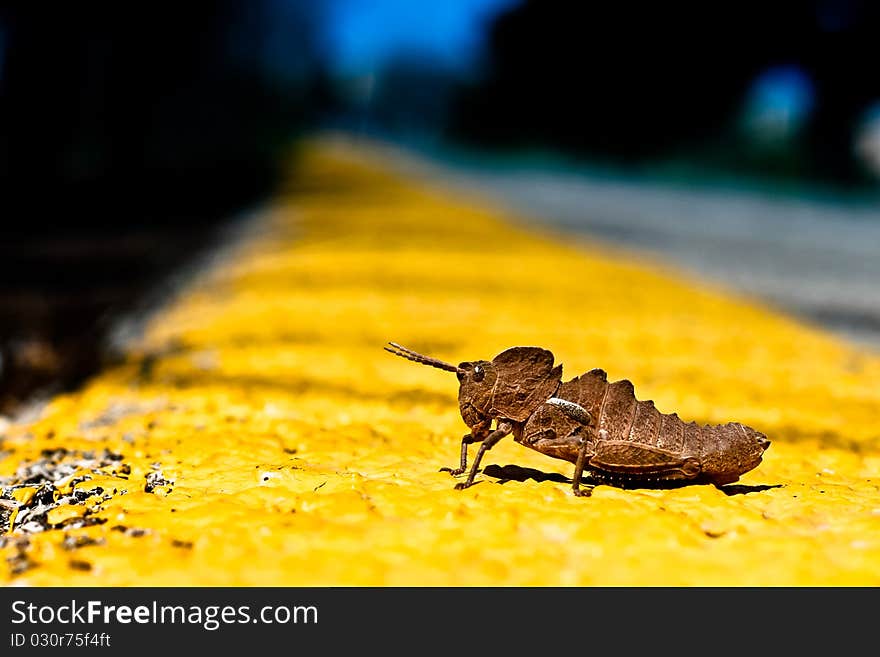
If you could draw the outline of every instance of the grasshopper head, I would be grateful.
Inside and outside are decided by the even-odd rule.
[[[468,426],[473,427],[494,418],[503,418],[517,422],[524,422],[542,404],[555,393],[560,383],[562,371],[561,365],[555,366],[552,352],[536,347],[513,347],[497,355],[491,362],[483,360],[459,363],[457,374],[460,382],[459,403],[462,416]]]
[[[554,357],[548,350],[536,347],[513,347],[502,352],[491,361],[482,360],[463,362],[456,366],[434,358],[423,355],[394,343],[384,348],[389,352],[412,361],[455,373],[460,383],[459,404],[462,417],[467,425],[472,428],[481,425],[494,418],[505,418],[519,422],[525,421],[536,409],[556,392],[560,382],[562,371],[561,365],[554,366]]]
[[[459,401],[462,418],[470,428],[484,423],[490,417],[489,412],[491,407],[492,393],[496,377],[494,365],[488,361],[464,362],[457,366],[451,364],[432,357],[426,356],[395,343],[391,342],[385,347],[386,351],[415,362],[455,373],[460,382]]]
[[[466,424],[471,428],[484,423],[497,415],[491,411],[495,384],[497,380],[497,371],[492,362],[480,360],[478,361],[460,363],[456,374],[460,383],[459,396],[459,406],[462,417]]]

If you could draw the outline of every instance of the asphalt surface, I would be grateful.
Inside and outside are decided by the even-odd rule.
[[[390,145],[387,149],[389,160],[434,182],[487,197],[532,220],[632,250],[680,268],[740,293],[757,297],[774,306],[865,345],[880,349],[880,204],[868,198],[784,193],[757,187],[684,183],[584,170],[567,171],[562,168],[507,161],[503,166],[489,166],[483,160],[439,155],[427,151]]]

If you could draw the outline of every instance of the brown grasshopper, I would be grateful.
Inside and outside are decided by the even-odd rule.
[[[728,484],[757,466],[770,442],[763,433],[736,422],[712,426],[684,422],[675,414],[663,414],[655,408],[653,401],[637,401],[631,381],[607,382],[607,374],[599,368],[562,383],[562,365],[554,365],[554,354],[540,347],[515,347],[505,350],[490,361],[463,362],[456,366],[389,342],[385,350],[409,360],[455,373],[460,383],[458,399],[462,418],[471,431],[462,438],[459,468],[442,468],[456,477],[466,471],[468,444],[481,443],[466,480],[455,487],[460,490],[472,485],[484,454],[504,437],[512,433],[516,442],[549,456],[574,463],[573,490],[576,496],[588,496],[593,488],[580,489],[581,477],[586,468],[597,482],[621,486],[666,482]]]

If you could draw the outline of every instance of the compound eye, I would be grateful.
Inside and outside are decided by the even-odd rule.
[[[481,366],[478,365],[473,368],[473,377],[474,381],[479,383],[484,379],[485,373]]]

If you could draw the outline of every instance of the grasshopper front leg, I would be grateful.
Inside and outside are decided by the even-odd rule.
[[[500,422],[497,426],[496,430],[492,432],[482,441],[466,481],[455,486],[456,489],[461,490],[470,487],[473,483],[482,458],[484,454],[488,450],[504,437],[510,434],[514,427],[508,422]]]
[[[473,426],[472,432],[464,435],[461,442],[460,461],[459,467],[454,469],[447,467],[440,468],[440,472],[448,472],[453,476],[457,476],[465,472],[467,465],[467,457],[468,445],[485,440],[490,433],[489,428],[491,421]]]
[[[468,446],[473,443],[484,439],[475,438],[471,432],[463,436],[461,444],[460,460],[460,464],[458,468],[444,467],[440,468],[440,472],[448,472],[453,476],[458,476],[465,472],[467,465],[467,458]]]

